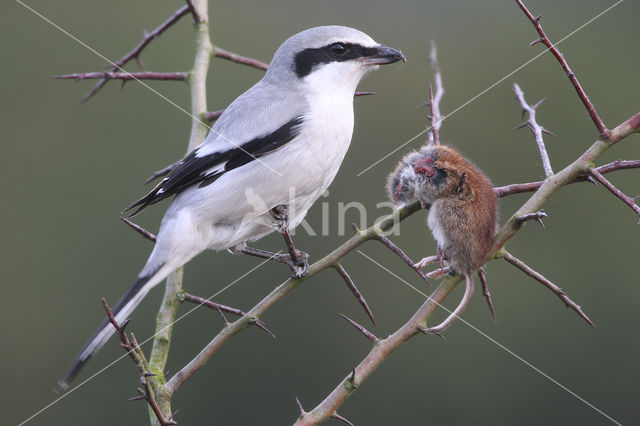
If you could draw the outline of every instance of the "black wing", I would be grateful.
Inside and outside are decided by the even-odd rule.
[[[225,173],[246,164],[283,146],[294,139],[298,133],[299,126],[302,122],[302,116],[288,122],[270,134],[251,140],[227,151],[214,153],[200,157],[196,156],[197,150],[191,152],[149,193],[126,208],[122,213],[137,208],[129,217],[134,216],[145,208],[173,195],[177,194],[197,183],[201,188],[212,183]],[[217,166],[222,166],[212,171]]]

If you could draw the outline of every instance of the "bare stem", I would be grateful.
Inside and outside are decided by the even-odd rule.
[[[640,208],[635,202],[635,198],[627,196],[614,185],[609,181],[595,168],[591,168],[588,173],[595,178],[599,182],[614,195],[630,207],[631,207],[634,212],[640,216]],[[640,224],[640,221],[637,223]]]
[[[544,99],[532,106],[527,103],[524,97],[524,93],[516,82],[514,85],[514,93],[520,104],[524,113],[528,113],[528,120],[517,127],[516,129],[527,126],[530,129],[539,148],[545,174],[548,177],[553,175],[553,171],[551,167],[550,160],[543,139],[543,133],[551,133],[536,122],[536,108],[542,103]]]
[[[500,187],[495,187],[494,190],[498,197],[504,197],[510,195],[529,192],[533,192],[539,189],[542,185],[544,181],[536,181],[538,182],[533,182],[517,184],[513,184]],[[618,160],[596,168],[595,169],[602,174],[605,174],[620,170],[633,169],[640,168],[640,160]],[[588,174],[581,174],[567,184],[570,184],[587,181]]]
[[[267,70],[269,65],[269,64],[258,60],[240,55],[221,48],[216,46],[214,50],[214,56],[220,58],[228,60],[237,63],[246,65],[263,70]]]
[[[563,55],[550,40],[545,33],[540,23],[541,16],[534,17],[521,0],[516,0],[517,4],[531,22],[538,33],[540,38],[530,44],[533,45],[540,43],[544,44],[554,56],[560,64],[574,87],[580,99],[584,105],[597,128],[602,139],[608,139],[609,135],[609,131],[602,121],[579,82],[575,75],[569,66]]]
[[[190,86],[192,122],[191,133],[188,145],[187,152],[191,151],[206,139],[209,127],[198,118],[207,111],[206,90],[206,79],[213,47],[209,37],[208,8],[208,0],[194,0],[190,3],[197,21],[195,25],[195,36],[196,51],[194,65],[188,79]],[[168,276],[164,296],[156,320],[156,333],[151,354],[151,366],[154,373],[162,375],[168,358],[172,330],[179,303],[178,294],[182,291],[183,273],[182,267]],[[170,405],[173,394],[173,389],[165,385],[157,398],[165,416],[171,416],[171,409]]]
[[[185,81],[188,75],[184,72],[163,73],[159,72],[136,72],[132,73],[126,72],[92,72],[90,73],[78,73],[53,76],[54,79],[71,79],[75,80],[96,79],[107,80],[116,79],[124,81],[137,80],[152,80],[175,81]]]
[[[156,240],[156,235],[148,231],[142,227],[134,223],[130,220],[124,217],[119,217],[122,221],[145,238],[153,242],[157,241]]]
[[[360,386],[391,353],[412,337],[420,332],[420,328],[424,327],[428,319],[453,289],[461,280],[460,276],[447,277],[434,291],[408,322],[394,333],[386,338],[378,341],[367,355],[350,374],[346,376],[322,402],[312,410],[303,415],[295,422],[295,426],[316,425],[330,418],[336,413],[339,406]]]
[[[189,8],[186,4],[176,12],[168,19],[158,27],[146,35],[140,43],[116,62],[110,71],[116,71],[121,70],[122,67],[131,60],[134,59],[138,60],[139,65],[143,65],[139,59],[142,51],[148,44],[157,38],[166,30],[174,24],[183,16],[189,12]],[[84,102],[91,98],[95,94],[107,83],[108,79],[101,79],[81,101]]]
[[[420,210],[420,202],[416,201],[384,217],[371,227],[366,230],[361,231],[327,255],[310,266],[306,276],[299,278],[289,278],[273,290],[241,318],[226,327],[207,344],[203,350],[169,380],[166,385],[168,391],[172,393],[176,390],[208,361],[219,349],[235,335],[247,328],[253,318],[258,318],[272,306],[303,282],[326,269],[335,267],[346,255],[365,242],[370,240],[392,227],[405,218]]]
[[[504,250],[503,258],[508,262],[515,266],[527,275],[541,283],[559,297],[564,302],[565,306],[572,309],[591,326],[595,328],[594,324],[582,310],[581,306],[571,300],[562,289],[531,268],[522,261]]]

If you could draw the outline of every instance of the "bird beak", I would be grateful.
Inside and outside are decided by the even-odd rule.
[[[406,58],[399,50],[388,47],[383,45],[380,45],[375,48],[375,53],[372,55],[360,58],[362,62],[367,65],[378,65],[394,63],[400,60],[406,63]]]

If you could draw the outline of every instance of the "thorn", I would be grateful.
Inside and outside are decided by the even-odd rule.
[[[553,136],[557,136],[556,134],[548,130],[543,127],[541,127],[541,129],[542,133],[547,134]]]
[[[153,377],[158,375],[156,373],[148,372],[144,372],[143,375],[145,377]]]
[[[431,285],[431,284],[426,276],[419,268],[415,268],[415,263],[397,246],[388,238],[383,235],[378,234],[373,237],[380,242],[394,253],[399,257],[421,277],[427,284]],[[421,199],[421,205],[423,202]]]
[[[344,417],[340,415],[336,412],[334,412],[331,416],[331,417],[341,421],[351,426],[354,426],[354,424]]]
[[[543,16],[539,15],[534,19],[534,23],[537,24],[538,24],[541,19],[541,17]]]
[[[136,389],[141,396],[145,397],[146,395],[145,391],[140,387],[139,387]]]
[[[120,89],[121,91],[124,90],[125,85],[127,82],[128,81],[123,79],[121,82],[121,86]]]
[[[129,318],[125,320],[120,327],[120,329],[123,333],[124,332],[126,327],[130,324],[131,320]]]
[[[339,313],[340,316],[348,322],[354,327],[358,330],[364,335],[371,341],[376,344],[379,340],[374,334],[370,332],[362,326],[351,319],[345,315],[341,313]]]
[[[352,226],[354,230],[356,233],[360,233],[361,231],[355,222],[351,224],[353,225]]]
[[[349,380],[352,384],[353,385],[355,386],[355,366],[352,370],[351,376],[350,376]]]
[[[591,183],[595,186],[597,186],[597,183],[593,177],[589,175],[587,175],[586,180],[587,181]]]
[[[167,420],[172,421],[173,421],[174,417],[181,411],[181,408],[179,408],[175,410],[170,416]]]
[[[482,286],[483,294],[488,304],[494,322],[497,322],[493,305],[490,292],[489,291],[486,279],[486,274],[483,267],[478,270],[478,275],[480,279]]]
[[[547,217],[547,215],[543,209],[542,209],[532,213],[531,213],[516,217],[515,219],[518,224],[521,225],[527,221],[530,220],[536,220],[544,229],[544,225],[542,221],[542,218]]]
[[[537,103],[532,106],[532,107],[535,111],[546,99],[546,97],[541,99],[540,99]]]
[[[533,41],[529,44],[530,47],[542,42],[543,42],[543,39],[541,38],[539,38]]]
[[[145,69],[144,64],[140,56],[141,55],[137,55],[136,54],[135,59],[140,69],[144,71]]]
[[[363,308],[375,327],[376,323],[372,312],[365,299],[362,295],[349,275],[342,265],[338,263],[336,266],[336,270],[343,279],[347,285],[349,289],[357,299],[361,306]]]
[[[529,126],[529,122],[527,121],[525,122],[524,122],[513,128],[514,132],[516,130],[518,130],[526,126]]]
[[[298,397],[297,396],[295,397],[298,408],[299,409],[300,417],[302,417],[306,414],[300,401]]]
[[[119,219],[123,221],[126,224],[145,238],[150,240],[151,241],[155,242],[156,240],[156,235],[150,232],[126,218],[119,215]]]
[[[365,96],[376,95],[377,93],[378,92],[368,91],[365,91],[361,92],[355,92],[354,96],[358,97],[361,96]]]
[[[220,308],[221,307],[217,306],[217,309],[221,316],[225,325],[225,326],[230,324],[223,312]]]
[[[250,324],[251,324],[256,326],[263,330],[269,334],[274,338],[276,338],[275,334],[268,329],[265,324],[265,323],[256,318],[253,318],[249,320]]]
[[[134,401],[141,400],[145,398],[144,395],[139,395],[125,399],[128,401]]]
[[[443,339],[447,338],[444,336],[439,332],[433,331],[427,327],[425,326],[418,326],[418,330],[423,333],[426,334],[430,334],[435,335]]]

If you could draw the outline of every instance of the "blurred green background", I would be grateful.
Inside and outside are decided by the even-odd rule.
[[[2,424],[17,424],[58,397],[51,388],[103,316],[99,297],[115,302],[134,279],[152,246],[117,220],[120,210],[148,190],[141,183],[150,173],[183,156],[190,128],[189,117],[135,82],[122,89],[113,81],[86,104],[78,104],[93,82],[56,81],[51,75],[102,70],[104,61],[19,4],[9,0],[0,5],[2,127],[0,201],[1,244],[0,361]],[[446,92],[441,109],[447,114],[540,52],[542,47],[526,47],[536,33],[512,1],[240,1],[210,1],[212,39],[218,46],[266,61],[287,36],[316,25],[343,24],[363,30],[382,43],[402,49],[409,62],[384,67],[364,80],[359,89],[378,91],[378,95],[355,100],[356,125],[351,148],[328,198],[332,236],[311,237],[298,231],[297,244],[317,259],[348,238],[337,234],[337,203],[359,200],[369,208],[369,224],[383,212],[375,204],[385,200],[384,179],[403,153],[422,144],[421,137],[358,178],[355,174],[425,128],[425,111],[415,107],[424,100],[431,73],[427,60],[429,39],[436,39]],[[601,187],[581,184],[561,189],[546,206],[546,230],[529,223],[507,248],[566,290],[598,326],[593,330],[546,289],[504,262],[492,262],[487,269],[498,321],[494,324],[479,290],[463,318],[622,424],[640,424],[639,391],[638,251],[640,232],[635,214]],[[321,401],[368,351],[368,342],[336,315],[340,311],[367,325],[366,317],[337,274],[327,271],[303,284],[262,318],[277,335],[276,340],[253,328],[236,337],[175,395],[181,425],[288,425],[297,418],[296,394],[308,410]],[[459,321],[446,333],[447,339],[419,336],[393,354],[339,410],[357,425],[540,425],[609,425],[607,418]],[[487,172],[496,185],[537,180],[543,176],[537,149],[528,131],[511,131],[520,121],[520,111],[511,91],[517,81],[531,103],[547,96],[537,118],[559,136],[545,140],[556,171],[581,154],[595,139],[595,128],[556,61],[547,53],[445,120],[441,134]],[[606,123],[612,127],[639,110],[639,2],[625,1],[571,37],[560,46]],[[117,59],[183,4],[179,1],[127,2],[29,0],[28,4],[109,58]],[[134,366],[125,358],[31,420],[32,425],[82,425],[149,424],[145,405],[125,401],[140,383]],[[377,316],[376,335],[386,336],[407,320],[425,299],[355,251],[343,261]],[[190,292],[208,297],[260,262],[252,258],[204,252],[186,268],[185,285]],[[542,17],[547,33],[557,41],[608,7],[613,1],[528,1],[527,6]],[[194,52],[190,18],[185,18],[143,52],[143,60],[150,71],[189,70]],[[168,369],[174,373],[222,328],[218,313],[200,309],[176,324]],[[209,109],[222,108],[261,77],[262,72],[215,58],[209,73]],[[289,275],[287,268],[269,263],[218,296],[217,301],[247,310]],[[434,251],[422,211],[405,222],[396,241],[415,260]],[[151,334],[162,289],[157,288],[135,313],[130,329],[142,340]],[[370,242],[360,250],[424,291],[426,286],[391,253]],[[91,361],[76,385],[123,354],[114,340]],[[640,158],[637,134],[611,149],[599,162]],[[186,84],[154,82],[149,84],[186,109],[190,103]],[[640,192],[640,169],[608,176],[631,196]],[[138,221],[155,232],[167,203],[145,211]],[[527,198],[525,194],[501,200],[501,218],[508,218]],[[262,248],[282,249],[281,237],[275,234],[257,243]],[[310,210],[309,223],[321,226],[321,205]],[[446,303],[452,309],[462,293],[459,288]],[[346,223],[359,219],[352,209]]]

